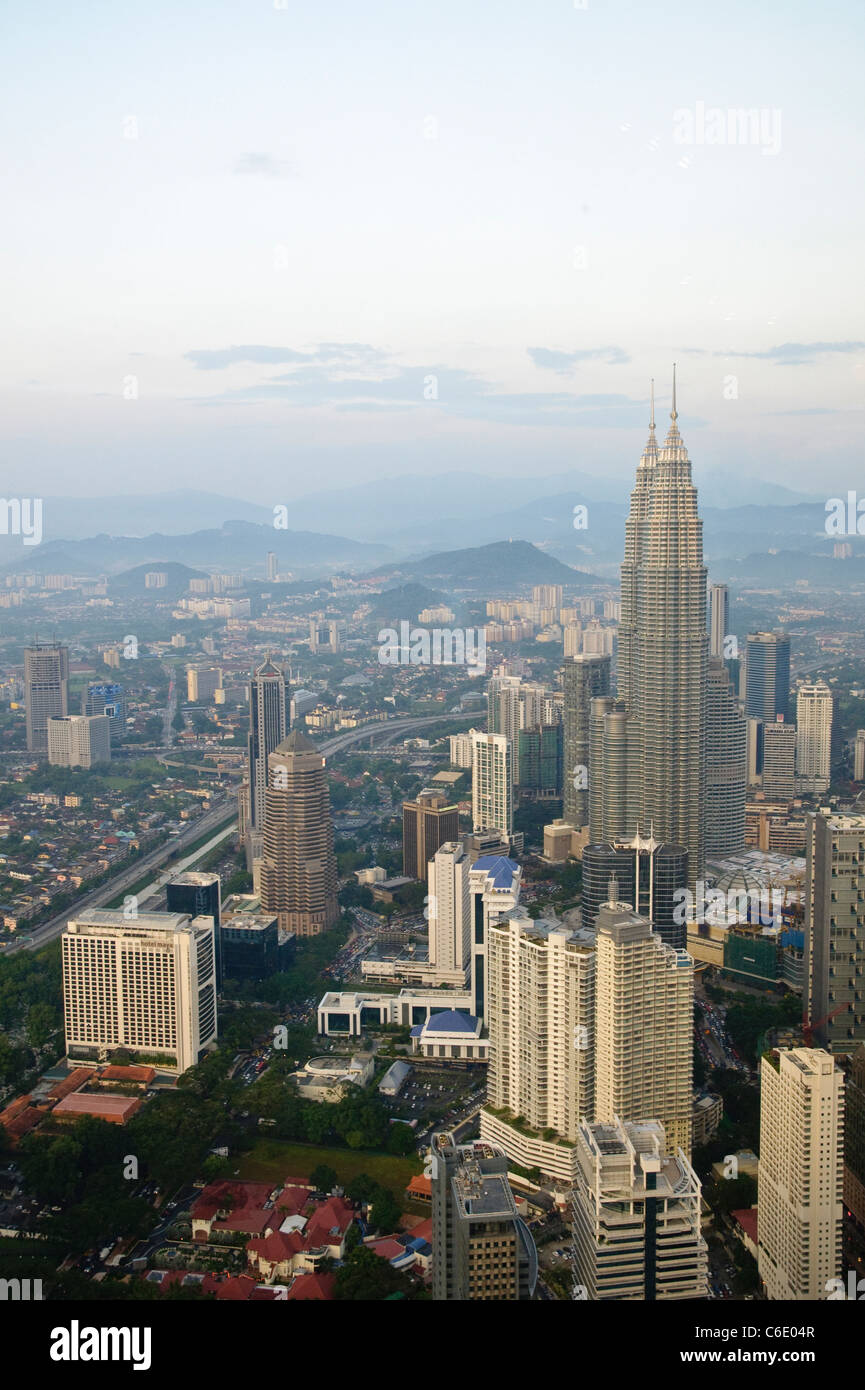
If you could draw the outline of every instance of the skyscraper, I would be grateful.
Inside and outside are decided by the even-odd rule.
[[[516,861],[503,855],[480,855],[470,867],[469,880],[471,931],[470,936],[470,983],[472,1003],[472,1013],[488,1027],[489,1007],[488,939],[490,924],[499,920],[519,904],[522,870]]]
[[[564,756],[563,775],[563,819],[578,830],[589,823],[590,716],[592,698],[610,694],[610,656],[591,656],[579,655],[563,661],[562,673],[564,702],[563,717]]]
[[[854,741],[853,776],[855,781],[860,782],[865,781],[865,730],[856,730]]]
[[[508,1180],[508,1161],[502,1152],[488,1142],[459,1145],[449,1133],[437,1133],[432,1138],[433,1299],[437,1301],[517,1301],[530,1299],[537,1279],[538,1261],[534,1242],[524,1222],[519,1218]]]
[[[831,769],[831,745],[833,714],[833,698],[831,689],[824,680],[800,686],[797,696],[796,769],[799,788],[807,792],[824,792],[829,789]]]
[[[708,1251],[700,1223],[701,1184],[683,1151],[669,1148],[663,1126],[656,1121],[595,1123],[581,1122],[577,1143],[577,1175],[572,1197],[574,1281],[587,1301],[663,1301],[707,1297]]]
[[[428,863],[443,844],[457,839],[459,835],[459,810],[454,803],[449,804],[445,796],[435,789],[424,788],[413,801],[403,803],[403,872],[406,877],[421,880],[426,879]]]
[[[69,921],[62,937],[63,987],[67,1054],[94,1062],[108,1057],[112,1049],[121,1048],[144,1054],[149,1060],[155,1053],[180,1072],[199,1062],[217,1035],[213,926],[211,917],[191,918],[186,914],[153,912],[127,916],[124,910],[92,909]]]
[[[277,555],[273,552],[266,552],[266,578],[267,582],[275,582],[278,578],[278,562]]]
[[[743,851],[745,843],[745,806],[747,787],[746,721],[735,698],[726,664],[719,658],[709,657],[706,712],[706,754],[705,843],[707,855],[721,857]]]
[[[599,909],[609,900],[610,878],[616,877],[619,898],[651,923],[653,929],[668,945],[684,950],[686,938],[686,923],[677,921],[678,894],[688,885],[687,853],[683,846],[666,845],[657,841],[651,833],[647,836],[635,835],[631,842],[609,842],[584,846],[582,857],[582,926],[595,928]]]
[[[259,832],[264,826],[265,792],[268,780],[268,759],[287,734],[287,692],[284,671],[272,662],[269,656],[255,671],[250,682],[250,727],[248,737],[249,781],[249,806],[248,829]]]
[[[221,882],[218,873],[187,871],[175,875],[166,885],[166,905],[168,912],[183,913],[191,917],[210,916],[214,918],[214,938],[215,974],[217,987],[221,987],[223,976],[221,919]]]
[[[111,756],[110,721],[107,715],[69,715],[49,717],[46,722],[49,763],[55,766],[90,768],[97,764],[109,762]]]
[[[769,1299],[788,1301],[824,1301],[830,1289],[829,1281],[841,1275],[843,1201],[843,1138],[844,1104],[843,1076],[829,1053],[819,1048],[797,1048],[764,1054],[761,1063],[760,1152],[758,1218],[758,1269]]]
[[[470,729],[473,756],[472,769],[472,805],[473,827],[474,832],[498,829],[507,837],[513,833],[513,744],[506,734],[488,734]]]
[[[595,1069],[595,1117],[605,1123],[651,1118],[661,1121],[673,1153],[680,1147],[690,1158],[692,1127],[693,1015],[694,961],[686,952],[674,950],[653,933],[648,922],[622,902],[610,901],[600,908],[597,918]]]
[[[590,839],[631,838],[638,824],[652,825],[658,839],[683,845],[688,852],[691,885],[704,874],[703,814],[705,797],[707,633],[706,571],[702,553],[702,529],[688,455],[678,430],[674,371],[671,424],[661,449],[656,443],[653,404],[649,438],[639,464],[626,527],[617,676],[619,703],[592,725],[592,786],[614,784],[620,803],[615,826],[590,818]],[[604,808],[590,795],[590,817]]]
[[[797,736],[795,726],[785,722],[779,717],[775,722],[762,724],[763,746],[762,773],[762,787],[767,799],[790,800],[795,796],[795,760]]]
[[[771,723],[780,715],[786,720],[789,714],[790,672],[790,640],[785,634],[776,632],[754,632],[747,635],[745,658],[745,713],[747,717]]]
[[[105,714],[110,721],[111,748],[117,748],[122,742],[126,732],[126,703],[124,686],[114,683],[90,683],[82,696],[81,713],[87,715],[98,715]]]
[[[813,1025],[815,1040],[831,1052],[853,1052],[857,1043],[865,1041],[865,1003],[863,985],[865,971],[865,815],[828,815],[817,813],[806,817],[805,967],[804,1012]]]
[[[437,983],[465,987],[470,958],[470,931],[469,860],[460,842],[448,842],[439,847],[428,864],[429,964],[436,976]]]
[[[710,584],[709,590],[710,631],[709,650],[710,657],[725,658],[724,641],[725,637],[729,630],[729,593],[727,584]]]
[[[537,799],[560,798],[563,788],[563,740],[561,722],[522,728],[517,735],[517,781],[522,791]]]
[[[304,936],[315,935],[333,926],[339,915],[337,899],[337,872],[328,784],[324,756],[299,728],[294,729],[269,756],[269,783],[266,789],[261,884],[261,907],[278,915],[279,927]]]
[[[68,712],[68,689],[69,657],[68,648],[57,643],[33,645],[24,649],[24,668],[27,751],[47,755],[48,749],[47,718],[54,716],[66,716]]]

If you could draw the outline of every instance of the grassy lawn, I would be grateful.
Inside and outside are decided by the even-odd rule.
[[[360,1173],[365,1173],[398,1196],[405,1189],[413,1175],[422,1171],[423,1163],[419,1156],[400,1157],[381,1153],[333,1147],[325,1147],[275,1140],[261,1140],[239,1160],[240,1177],[245,1180],[282,1182],[288,1176],[308,1178],[311,1172],[322,1163],[336,1171],[339,1183],[345,1184]]]

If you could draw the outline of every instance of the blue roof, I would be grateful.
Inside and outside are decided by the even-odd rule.
[[[493,888],[507,889],[511,886],[513,879],[519,868],[518,863],[503,855],[495,856],[480,856],[471,868],[486,871],[493,881]]]
[[[431,1016],[426,1025],[427,1031],[444,1032],[476,1032],[477,1019],[463,1012],[454,1010],[448,1010]]]
[[[412,1027],[410,1031],[410,1037],[420,1037],[423,1031],[424,1024],[417,1024]]]

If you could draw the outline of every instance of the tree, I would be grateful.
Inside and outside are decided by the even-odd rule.
[[[380,1301],[395,1293],[402,1293],[409,1297],[416,1296],[416,1287],[407,1275],[393,1268],[388,1261],[379,1257],[367,1247],[359,1244],[349,1255],[344,1265],[337,1272],[333,1298],[343,1301]]]
[[[324,1192],[330,1192],[337,1185],[337,1174],[335,1170],[326,1164],[320,1164],[309,1174],[309,1182],[317,1189]]]

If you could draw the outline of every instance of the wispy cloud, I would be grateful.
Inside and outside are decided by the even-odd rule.
[[[387,360],[386,355],[367,344],[351,343],[322,343],[307,352],[286,347],[265,345],[237,345],[222,349],[196,349],[188,351],[184,356],[200,370],[218,370],[244,363],[269,365],[321,363],[344,364],[358,366],[365,363],[380,365]]]
[[[276,157],[264,152],[245,152],[239,156],[232,169],[235,174],[249,175],[273,179],[278,179],[293,176],[294,170],[289,160]]]
[[[777,365],[804,365],[813,363],[818,357],[833,354],[851,355],[865,351],[865,341],[847,341],[832,342],[788,343],[777,345],[761,351],[744,351],[730,348],[722,351],[697,348],[683,349],[690,354],[727,358],[734,357],[769,361]]]
[[[627,352],[619,346],[610,346],[576,350],[569,352],[542,347],[528,347],[527,352],[536,367],[561,373],[567,373],[581,362],[599,359],[608,365],[623,365],[629,363],[631,359]]]

